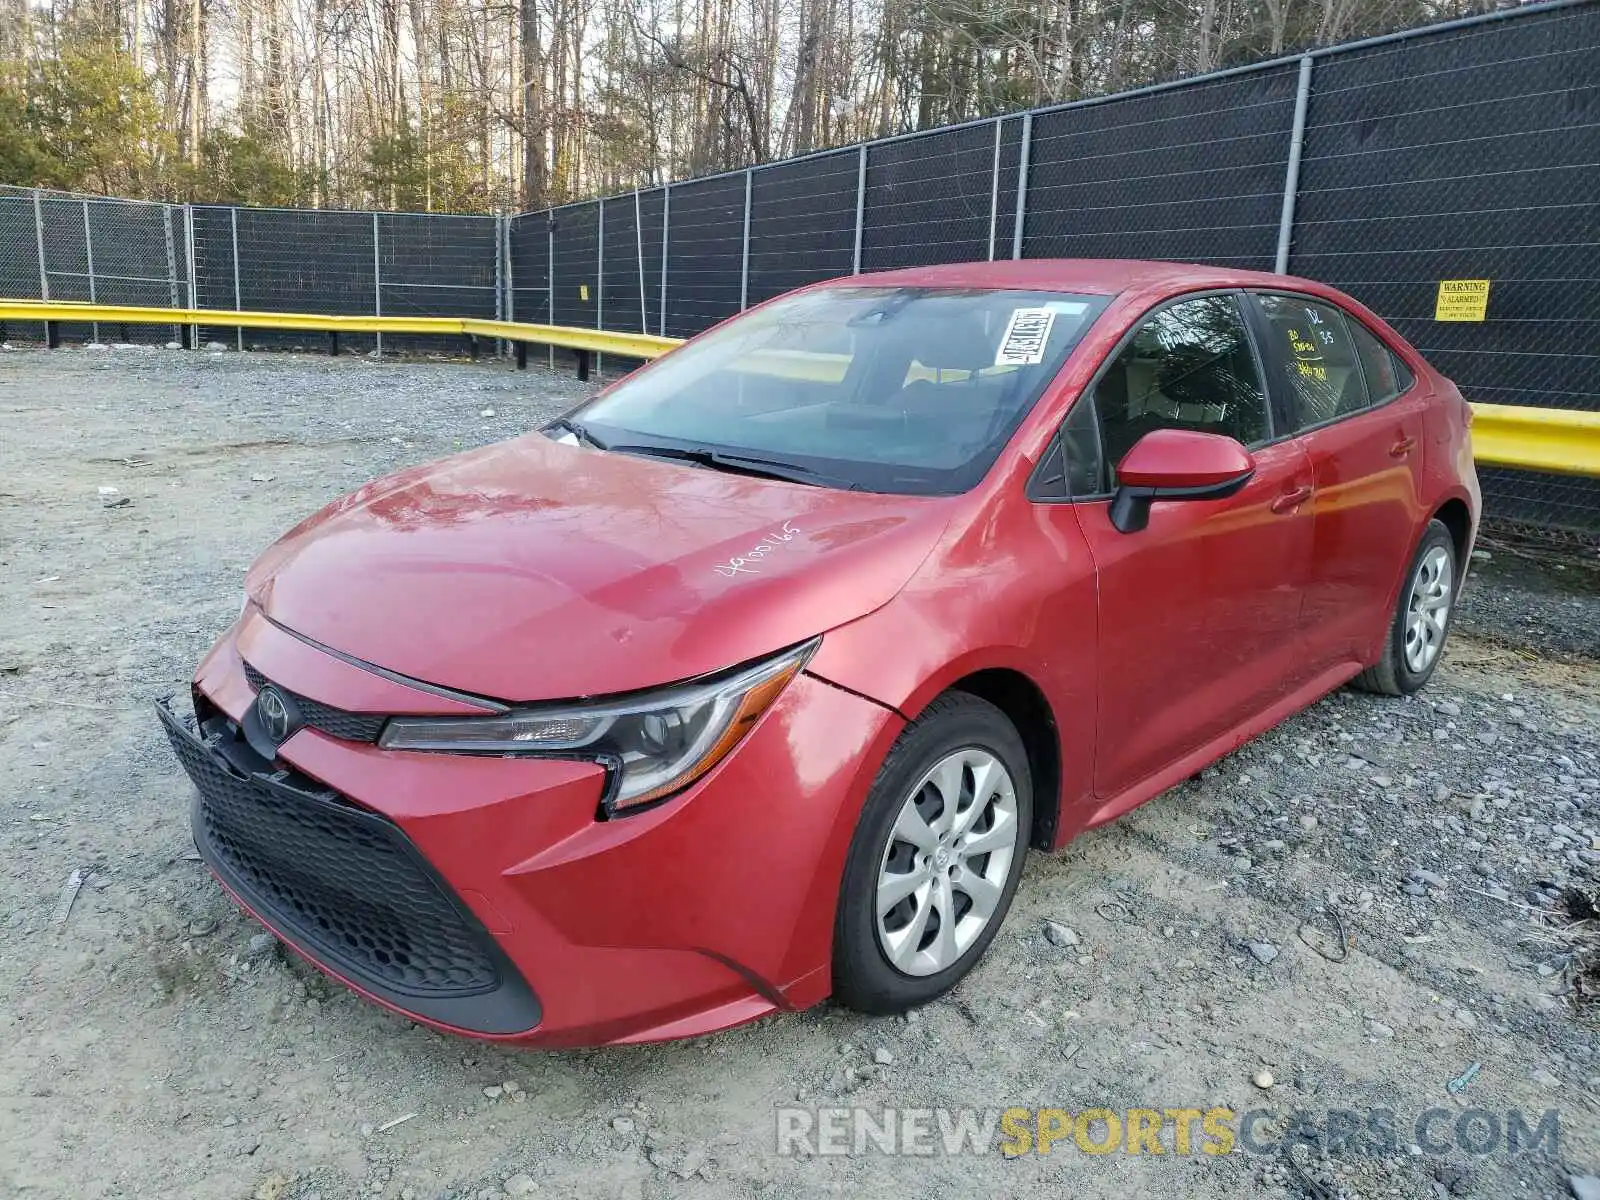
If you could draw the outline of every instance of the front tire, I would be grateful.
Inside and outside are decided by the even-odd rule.
[[[1428,524],[1407,574],[1385,640],[1383,657],[1354,680],[1356,688],[1389,696],[1410,695],[1427,684],[1442,657],[1454,607],[1458,578],[1455,544],[1448,528],[1436,518]]]
[[[953,691],[935,700],[895,741],[871,789],[847,857],[836,917],[833,962],[834,995],[843,1005],[871,1014],[897,1013],[928,1002],[950,989],[975,965],[997,933],[1019,883],[1032,823],[1032,784],[1025,748],[1014,726],[997,707],[973,695]]]

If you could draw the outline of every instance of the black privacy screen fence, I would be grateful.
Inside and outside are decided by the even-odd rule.
[[[472,316],[687,337],[795,287],[860,272],[989,258],[1146,257],[1285,271],[1338,285],[1388,319],[1476,402],[1600,411],[1600,1],[1571,0],[1515,9],[1107,97],[935,129],[540,211],[504,217],[177,206],[0,187],[0,296],[136,305],[408,316]],[[1600,481],[1493,468],[1481,471],[1489,515],[1555,530],[1600,533]],[[1435,320],[1441,281],[1490,280],[1483,321]],[[318,345],[318,335],[203,325],[201,338],[243,348]],[[171,341],[174,326],[64,326],[68,340]],[[388,335],[349,340],[351,349],[461,350],[460,341]],[[13,323],[0,340],[37,341],[41,327]]]

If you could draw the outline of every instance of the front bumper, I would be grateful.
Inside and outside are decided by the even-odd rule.
[[[392,821],[357,807],[308,778],[261,760],[219,713],[204,722],[183,717],[164,702],[157,709],[174,751],[196,787],[190,822],[201,856],[230,892],[256,913],[267,915],[282,936],[379,999],[434,1021],[490,1034],[514,1034],[534,1028],[540,1020],[539,1002],[495,941]]]
[[[650,811],[601,820],[604,769],[588,762],[387,751],[306,727],[285,740],[271,764],[256,759],[232,728],[245,721],[261,678],[338,709],[354,687],[364,690],[361,711],[384,712],[381,675],[352,680],[350,663],[308,649],[251,611],[216,646],[196,674],[197,725],[169,710],[162,717],[177,754],[198,788],[193,825],[202,856],[240,902],[307,959],[364,994],[415,1019],[456,1032],[556,1046],[656,1040],[707,1033],[780,1010],[804,1007],[828,995],[834,909],[846,850],[875,768],[901,725],[896,714],[809,676],[799,676],[736,751],[684,794]]]

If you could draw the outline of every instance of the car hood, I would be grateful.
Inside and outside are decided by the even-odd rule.
[[[950,515],[950,500],[831,490],[560,444],[536,433],[377,480],[299,524],[264,554],[247,575],[247,592],[274,623],[357,659],[433,684],[512,702],[581,697],[647,688],[712,672],[792,645],[881,607],[901,589],[935,544]]]

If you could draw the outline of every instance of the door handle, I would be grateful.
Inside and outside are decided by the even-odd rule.
[[[1389,453],[1391,457],[1402,458],[1408,455],[1416,446],[1416,438],[1408,436],[1403,436],[1390,447]]]
[[[1312,496],[1313,490],[1310,486],[1302,486],[1278,496],[1271,504],[1270,508],[1272,512],[1280,514],[1290,512],[1298,508]]]

